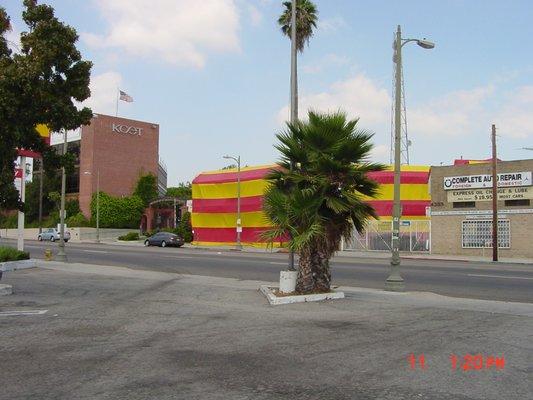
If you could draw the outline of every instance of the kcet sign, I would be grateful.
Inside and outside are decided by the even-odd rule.
[[[114,132],[127,134],[136,135],[140,136],[142,132],[142,128],[132,126],[128,126],[119,124],[114,124],[113,122],[112,127],[112,131]]]

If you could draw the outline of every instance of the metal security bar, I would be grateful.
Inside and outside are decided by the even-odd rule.
[[[492,220],[464,220],[462,223],[462,248],[492,248]],[[510,220],[507,219],[498,220],[498,248],[510,248],[511,243],[510,226]]]

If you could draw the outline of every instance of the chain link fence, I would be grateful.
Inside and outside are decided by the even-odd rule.
[[[365,231],[361,234],[355,231],[351,239],[343,243],[343,250],[356,251],[391,251],[392,235],[392,221],[383,221],[375,220],[369,222]],[[431,240],[430,236],[431,224],[431,220],[401,220],[400,231],[400,251],[409,252],[430,252]]]

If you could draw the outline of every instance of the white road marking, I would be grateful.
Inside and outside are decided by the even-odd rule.
[[[108,251],[94,250],[82,250],[85,252],[96,253],[100,253],[105,254],[109,253]]]
[[[493,275],[475,274],[468,274],[468,276],[479,277],[495,278],[510,279],[516,279],[533,280],[533,278],[531,277],[510,276]]]
[[[48,312],[48,310],[20,310],[16,311],[8,311],[0,312],[0,317],[5,316],[16,316],[37,315],[42,315]]]
[[[287,262],[269,262],[269,264],[282,265],[287,265]]]

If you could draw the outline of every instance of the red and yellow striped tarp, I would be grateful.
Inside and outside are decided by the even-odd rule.
[[[202,172],[192,181],[192,194],[193,200],[192,223],[194,234],[194,244],[201,245],[230,245],[236,243],[237,197],[237,170],[233,169]],[[276,168],[276,164],[242,168],[240,173],[241,187],[241,224],[242,228],[241,241],[244,245],[265,246],[259,239],[261,232],[267,230],[270,225],[262,211],[263,195],[267,186],[267,182],[264,178],[271,169]],[[402,218],[411,220],[418,219],[426,219],[426,208],[430,202],[428,185],[429,167],[425,166],[402,166],[401,182]],[[390,220],[392,215],[393,193],[393,173],[390,167],[387,171],[371,173],[371,177],[381,184],[379,197],[367,200],[376,210],[381,219]]]

